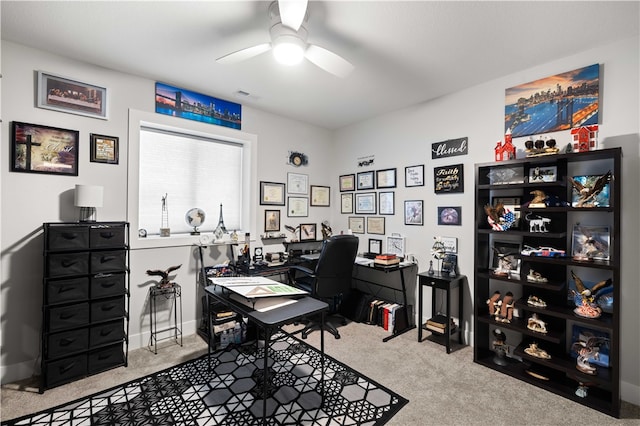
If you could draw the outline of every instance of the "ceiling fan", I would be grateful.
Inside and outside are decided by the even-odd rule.
[[[232,64],[246,60],[261,54],[269,50],[273,50],[274,55],[279,62],[288,65],[293,65],[300,62],[304,58],[326,71],[339,77],[344,78],[354,69],[353,65],[340,56],[319,46],[307,43],[308,32],[303,23],[307,15],[307,0],[280,0],[272,2],[268,9],[272,24],[270,29],[271,43],[265,43],[239,50],[216,59],[217,63]]]

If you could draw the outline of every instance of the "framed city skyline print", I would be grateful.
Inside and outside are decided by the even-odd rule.
[[[13,121],[11,128],[11,171],[18,172],[64,175],[78,176],[79,131]]]

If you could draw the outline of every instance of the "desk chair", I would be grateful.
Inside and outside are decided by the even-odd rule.
[[[330,314],[336,313],[341,297],[351,291],[353,269],[359,243],[358,237],[351,235],[334,235],[323,242],[322,248],[314,270],[298,265],[290,266],[289,274],[290,284],[307,291],[315,298],[329,302],[331,309]],[[305,339],[310,332],[321,325],[311,320],[302,331],[302,338]],[[334,325],[325,320],[324,326],[336,339],[340,338],[339,332]],[[345,324],[347,320],[343,318],[341,323]]]

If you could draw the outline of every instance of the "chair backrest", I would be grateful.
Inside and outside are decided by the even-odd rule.
[[[316,279],[314,291],[315,295],[319,297],[332,297],[349,291],[351,287],[351,283],[354,264],[358,249],[359,241],[357,236],[351,235],[335,235],[324,241],[321,252],[316,265],[315,271]]]

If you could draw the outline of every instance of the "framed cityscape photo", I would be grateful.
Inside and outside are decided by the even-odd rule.
[[[341,175],[339,178],[339,182],[340,192],[353,191],[355,190],[355,174],[349,174],[345,175]]]
[[[355,193],[355,214],[376,214],[376,193],[372,192],[368,193]]]
[[[368,171],[364,172],[357,173],[357,189],[360,190],[375,189],[375,180],[374,171]]]

